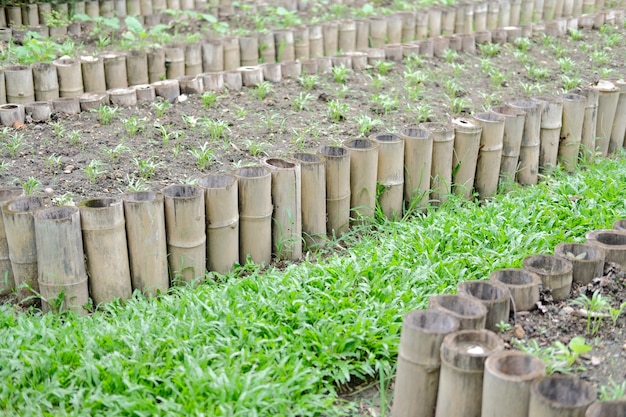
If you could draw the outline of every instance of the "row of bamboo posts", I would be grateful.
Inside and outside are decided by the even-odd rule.
[[[410,53],[439,56],[448,48],[471,53],[476,52],[476,43],[513,41],[522,36],[544,33],[556,36],[564,35],[568,28],[585,28],[598,27],[605,23],[620,24],[624,18],[622,9],[582,15],[585,3],[576,0],[566,16],[546,23],[531,23],[530,15],[523,15],[522,11],[533,10],[534,2],[515,8],[507,2],[488,3],[465,4],[446,8],[433,8],[416,12],[402,12],[382,17],[372,16],[365,20],[345,20],[305,26],[240,37],[211,38],[197,43],[172,44],[161,47],[125,52],[106,52],[95,56],[61,57],[50,63],[5,66],[0,73],[0,104],[10,104],[0,108],[0,122],[9,126],[29,112],[34,120],[44,120],[51,110],[73,113],[92,109],[104,104],[132,106],[143,100],[154,100],[157,95],[172,101],[181,93],[194,93],[225,88],[233,90],[256,85],[264,80],[276,82],[284,78],[294,78],[303,73],[327,72],[333,66],[343,65],[359,71],[379,60],[401,60]],[[541,18],[555,15],[554,3],[548,11],[545,2],[537,15]]]
[[[53,110],[70,114],[97,109],[100,105],[132,106],[160,98],[174,102],[180,94],[197,94],[205,91],[238,90],[244,86],[253,87],[263,81],[277,82],[284,78],[295,78],[301,75],[328,72],[332,66],[345,66],[356,71],[364,69],[380,60],[400,61],[409,54],[421,54],[427,56],[441,56],[448,48],[475,54],[477,42],[511,42],[520,37],[543,33],[559,36],[564,35],[569,26],[590,28],[608,22],[616,24],[624,20],[623,11],[619,10],[586,15],[580,18],[562,19],[530,26],[510,26],[490,30],[433,37],[406,43],[384,43],[391,35],[391,28],[396,27],[394,36],[400,41],[406,36],[413,39],[418,33],[413,25],[415,15],[409,13],[411,23],[407,31],[399,20],[400,26],[388,25],[379,37],[372,37],[372,22],[389,22],[380,18],[370,18],[364,38],[353,30],[350,36],[342,37],[337,21],[331,23],[332,31],[319,30],[325,35],[314,42],[308,27],[304,27],[307,43],[298,46],[296,31],[282,30],[272,32],[266,44],[256,37],[213,39],[197,44],[171,45],[146,51],[133,51],[126,53],[103,53],[97,56],[84,56],[79,59],[64,56],[51,63],[38,63],[31,65],[14,65],[6,67],[0,73],[0,124],[12,126],[17,122],[24,123],[27,114],[34,121],[46,121]],[[333,55],[336,50],[349,51],[339,55]],[[356,29],[356,21],[349,21],[351,28]],[[266,63],[257,66],[259,59]]]
[[[171,185],[162,191],[138,192],[115,197],[84,200],[76,207],[50,207],[49,200],[40,196],[22,196],[19,187],[1,190],[3,231],[0,242],[0,265],[8,278],[1,290],[4,294],[17,287],[19,300],[26,303],[34,294],[41,294],[46,309],[52,296],[64,291],[66,304],[80,310],[90,295],[96,305],[118,298],[126,300],[134,289],[152,296],[179,282],[191,282],[204,279],[207,270],[227,274],[236,263],[268,264],[274,259],[299,260],[304,251],[323,246],[328,237],[339,237],[355,225],[367,224],[377,215],[399,220],[409,208],[420,212],[443,204],[452,193],[465,198],[490,198],[502,186],[514,181],[526,185],[537,184],[539,172],[552,170],[559,163],[566,171],[575,169],[580,154],[609,156],[623,147],[626,128],[626,81],[605,81],[565,94],[511,102],[467,118],[409,126],[396,133],[375,134],[368,138],[348,139],[340,146],[323,145],[317,152],[295,153],[287,158],[266,157],[258,165],[203,177],[197,185]]]
[[[626,415],[626,399],[596,402],[597,394],[593,386],[576,376],[557,374],[546,375],[546,366],[540,358],[518,350],[505,350],[502,338],[496,334],[502,323],[509,323],[511,313],[515,316],[536,308],[542,298],[560,302],[570,299],[574,282],[582,289],[604,274],[605,262],[624,268],[626,264],[626,219],[614,221],[613,229],[588,231],[584,243],[561,242],[554,249],[554,255],[538,254],[524,257],[521,268],[507,268],[493,271],[488,279],[459,282],[456,294],[432,295],[427,309],[409,312],[404,318],[399,346],[394,396],[391,411],[392,417],[553,417],[621,417]]]

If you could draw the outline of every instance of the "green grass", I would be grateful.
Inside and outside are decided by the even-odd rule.
[[[480,204],[453,198],[436,211],[401,222],[384,222],[350,237],[350,249],[340,254],[324,254],[282,270],[271,268],[261,271],[250,264],[239,269],[240,276],[226,276],[197,288],[179,288],[152,301],[136,295],[123,306],[114,302],[90,317],[62,316],[17,313],[12,305],[0,306],[0,409],[7,415],[109,415],[213,415],[217,416],[290,415],[349,415],[350,404],[337,400],[337,386],[355,378],[377,378],[381,371],[388,375],[396,359],[402,316],[413,309],[425,307],[429,294],[453,291],[459,281],[486,278],[494,269],[519,266],[523,257],[535,253],[549,253],[560,241],[581,241],[588,230],[609,227],[615,219],[626,217],[626,161],[605,159],[572,176],[558,171],[537,187],[513,187],[513,191]]]

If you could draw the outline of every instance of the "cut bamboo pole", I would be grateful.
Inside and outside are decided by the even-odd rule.
[[[529,412],[528,416],[539,417],[583,417],[588,407],[595,401],[597,394],[593,386],[577,377],[572,375],[560,375],[554,374],[535,379],[532,383],[530,389]]]
[[[221,72],[214,73],[204,73],[200,75],[203,81],[203,87],[205,91],[222,91],[224,88],[224,74]]]
[[[167,80],[158,81],[151,84],[155,90],[156,95],[172,103],[180,96],[180,85],[178,80],[167,79]]]
[[[487,309],[485,328],[495,332],[499,331],[497,325],[501,322],[508,322],[510,310],[510,302],[511,294],[508,288],[502,283],[495,281],[476,280],[462,282],[457,285],[457,294],[466,295],[474,298],[480,301]]]
[[[128,80],[126,64],[126,56],[119,53],[105,53],[100,55],[103,61],[105,78],[107,89],[122,88],[128,88]]]
[[[321,154],[305,153],[296,153],[292,155],[293,159],[300,164],[301,176],[301,202],[302,232],[304,248],[308,250],[320,247],[326,242],[326,172],[325,163],[326,159]]]
[[[626,133],[626,81],[622,79],[613,81],[614,85],[619,89],[619,96],[616,108],[614,120],[611,131],[608,150],[609,155],[615,153],[624,147],[624,137]]]
[[[452,165],[453,173],[452,181],[454,193],[465,198],[470,198],[473,192],[476,169],[477,159],[480,146],[480,142],[482,127],[470,119],[461,118],[457,119],[453,119],[452,123],[454,130],[454,149]]]
[[[3,227],[2,232],[3,236],[1,241],[3,278],[2,295],[9,294],[15,287],[17,294],[17,300],[23,305],[30,305],[34,303],[39,290],[37,275],[37,256],[33,213],[38,209],[43,208],[48,202],[44,197],[34,196],[16,197],[22,194],[21,187],[6,193],[4,197],[12,196],[17,198],[11,198],[2,204]]]
[[[296,60],[306,60],[310,58],[310,54],[309,33],[308,27],[304,25],[298,25],[293,29],[294,35],[294,51]]]
[[[168,79],[174,79],[185,75],[185,61],[184,48],[180,45],[173,44],[175,45],[169,45],[164,48],[165,59],[166,75]]]
[[[580,87],[570,91],[570,93],[577,94],[585,97],[586,101],[585,103],[580,146],[580,154],[587,158],[593,156],[595,153],[595,135],[598,112],[597,114],[598,104],[599,90],[592,87]]]
[[[338,49],[344,53],[354,51],[356,50],[356,24],[354,20],[348,19],[342,19],[338,24]]]
[[[234,174],[238,181],[239,202],[240,254],[240,264],[245,265],[249,256],[251,261],[258,264],[269,264],[271,260],[272,248],[272,193],[271,174],[267,169],[261,166],[253,166],[237,169]]]
[[[206,267],[206,242],[205,201],[204,190],[199,187],[188,185],[170,185],[163,190],[164,199],[167,248],[170,268],[170,280],[173,284],[184,282],[194,284],[205,277]]]
[[[324,50],[323,31],[322,26],[318,24],[308,25],[309,33],[309,55],[311,59],[318,58],[324,56]]]
[[[166,77],[166,73],[165,54],[164,49],[160,48],[151,48],[147,53],[148,70],[149,82],[152,83],[157,82],[162,80]]]
[[[219,72],[224,70],[224,54],[223,41],[220,39],[207,39],[201,44],[202,54],[202,59],[203,71],[211,73]]]
[[[183,48],[184,52],[184,68],[185,76],[195,76],[203,72],[202,63],[202,58],[201,43],[186,43]]]
[[[49,102],[45,101],[33,101],[35,102],[24,104],[24,111],[29,114],[33,122],[44,122],[49,119],[52,112],[52,106]]]
[[[336,146],[322,146],[319,151],[326,159],[325,167],[326,175],[326,199],[327,221],[326,226],[327,234],[332,237],[338,237],[347,232],[349,227],[351,194],[350,179],[350,154],[347,148]]]
[[[587,410],[584,417],[622,417],[626,416],[626,400],[622,399],[621,400],[603,401],[599,401],[592,404]]]
[[[81,110],[80,105],[80,101],[78,97],[61,97],[51,101],[52,105],[54,111],[67,114],[79,114]]]
[[[274,39],[274,36],[272,32],[262,33],[259,36],[259,42],[260,58],[262,63],[276,63],[276,51]],[[309,52],[312,53],[312,51]]]
[[[439,382],[439,372],[441,363],[440,354],[441,343],[447,335],[458,330],[459,326],[458,320],[442,312],[430,310],[416,310],[404,315],[400,342],[399,346],[394,395],[391,413],[393,417],[433,417],[435,413],[435,407]]]
[[[127,300],[132,296],[132,289],[126,236],[123,201],[119,199],[111,198],[86,199],[79,203],[84,250],[87,260],[90,293],[95,305],[111,302],[116,299]]]
[[[36,101],[43,102],[59,98],[59,87],[56,67],[49,63],[36,63],[32,65],[34,87],[35,99]]]
[[[554,250],[554,255],[572,264],[573,270],[573,281],[579,284],[588,285],[594,278],[602,276],[605,262],[605,254],[602,248],[589,244],[571,243],[559,243]]]
[[[89,302],[88,283],[84,260],[83,243],[80,225],[80,217],[79,208],[66,206],[64,207],[52,207],[39,210],[34,213],[34,222],[36,242],[39,292],[42,298],[42,308],[44,312],[51,311],[71,310],[79,314],[84,314],[88,312],[85,308]]]
[[[558,257],[551,255],[538,254],[526,257],[523,261],[523,268],[540,276],[542,281],[542,286],[544,290],[550,290],[554,301],[559,301],[566,300],[569,296],[571,290],[573,273],[572,264]]]
[[[301,174],[299,165],[289,160],[282,158],[264,158],[261,163],[271,174],[271,193],[273,205],[272,226],[272,235],[273,253],[277,259],[296,260],[300,259],[302,255],[302,218],[301,195]]]
[[[20,65],[13,65],[4,67],[3,72],[4,70],[6,89],[6,98],[8,103],[17,104],[23,104],[35,101],[35,95],[32,68],[28,66]]]
[[[214,174],[201,178],[198,183],[205,191],[206,234],[207,238],[206,250],[207,270],[224,274],[230,272],[236,263],[239,263],[239,222],[238,183],[235,176],[226,174]]]
[[[240,56],[241,66],[245,67],[248,66],[255,66],[259,64],[259,41],[257,36],[245,36],[239,38]]]
[[[474,329],[484,329],[488,310],[480,301],[470,296],[457,294],[454,295],[448,294],[430,296],[429,301],[429,309],[441,311],[457,319],[460,323],[459,330]]]
[[[370,140],[375,141],[378,146],[378,163],[377,182],[380,188],[378,195],[378,201],[382,213],[390,220],[402,218],[404,185],[404,143],[400,136],[393,134],[378,134],[370,136]]]
[[[620,89],[610,82],[605,80],[600,80],[595,87],[599,93],[598,99],[597,120],[595,135],[595,149],[604,157],[608,156],[609,145],[611,133],[616,112],[616,109],[620,94]]]
[[[500,417],[505,415],[509,417],[529,417],[528,411],[530,398],[530,385],[534,379],[545,375],[545,365],[539,358],[524,352],[516,351],[501,351],[490,356],[486,359],[483,383],[483,396],[481,417]]]
[[[451,191],[452,173],[452,165],[454,150],[454,130],[451,124],[433,123],[420,123],[418,127],[427,131],[433,142],[430,188],[430,201],[432,205],[438,206],[446,202]]]
[[[538,180],[539,158],[541,109],[536,102],[529,101],[522,101],[517,102],[509,103],[509,106],[523,110],[525,113],[524,127],[521,142],[519,160],[519,167],[517,173],[517,179],[520,184],[525,185],[536,185]]]
[[[278,30],[274,31],[275,46],[276,54],[276,62],[295,61],[295,55],[294,34],[292,30]]]
[[[0,123],[4,126],[11,127],[15,126],[16,122],[23,123],[25,122],[25,110],[24,105],[18,104],[2,104],[0,107]]]
[[[66,56],[65,56],[53,61],[53,63],[57,70],[59,89],[59,97],[78,97],[83,94],[84,90],[80,61]]]
[[[123,195],[125,218],[132,286],[134,290],[138,290],[147,295],[155,296],[168,290],[169,286],[163,194],[154,192],[134,192]]]
[[[585,114],[585,108],[586,98],[575,94],[565,94],[561,96],[563,109],[562,114],[562,124],[560,134],[560,139],[558,151],[559,159],[563,164],[565,169],[572,171],[576,166],[578,159],[579,150],[582,138],[583,125]]]
[[[81,56],[81,65],[84,88],[84,92],[104,92],[107,90],[106,85],[106,81],[104,69],[104,63],[101,57],[88,55],[90,56]]]
[[[562,118],[563,102],[562,98],[554,96],[541,96],[533,98],[533,100],[539,102],[541,107],[540,140],[539,167],[540,171],[545,170],[551,170],[555,168],[557,163],[560,134],[562,123]]]
[[[504,342],[494,332],[483,330],[460,330],[445,337],[441,346],[441,366],[436,411],[435,417],[481,417],[483,386],[484,363],[489,356],[504,350]]]
[[[510,292],[512,297],[513,308],[515,312],[531,310],[535,308],[540,296],[539,289],[541,282],[541,277],[535,273],[525,269],[509,268],[494,271],[489,278],[492,281],[497,281],[506,285]]]
[[[0,296],[9,295],[15,286],[15,280],[13,276],[13,270],[11,267],[11,260],[9,256],[9,247],[3,219],[0,215],[0,273],[3,279],[0,279]],[[24,193],[21,187],[0,187],[0,205],[4,206],[8,202],[19,197]]]
[[[131,86],[144,85],[149,84],[148,60],[146,52],[141,50],[131,50],[126,55],[126,67],[128,79],[128,85]]]
[[[494,112],[503,116],[505,124],[504,123],[503,146],[502,159],[500,169],[500,178],[506,182],[514,182],[515,176],[518,166],[526,113],[521,109],[505,105],[501,106],[497,106],[492,109]]]
[[[83,93],[79,98],[79,104],[81,111],[85,111],[96,110],[102,105],[107,105],[109,102],[107,93]]]
[[[626,231],[618,230],[596,230],[587,232],[586,237],[586,243],[590,244],[601,249],[605,254],[605,261],[617,263],[624,268],[626,267]]]
[[[480,149],[478,156],[475,183],[475,187],[478,194],[481,199],[494,196],[498,186],[500,167],[502,156],[504,132],[504,117],[494,112],[483,112],[475,115],[474,118],[482,127]]]
[[[368,139],[354,139],[344,141],[343,146],[348,149],[350,156],[350,198],[351,224],[364,224],[372,220],[375,212],[377,191],[376,184],[378,165],[378,144]]]
[[[387,43],[387,29],[388,21],[383,17],[375,16],[368,17],[370,40],[370,47],[375,48],[380,48]]]
[[[408,204],[410,208],[415,207],[424,210],[428,204],[428,192],[430,188],[430,175],[432,164],[432,160],[433,140],[428,131],[418,127],[408,127],[401,130],[399,135],[403,140],[405,145],[404,160],[405,171],[404,194],[404,199]]]

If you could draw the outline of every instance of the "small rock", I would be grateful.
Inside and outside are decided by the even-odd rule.
[[[183,94],[181,94],[177,99],[179,103],[183,103],[183,102],[187,101],[188,98],[187,95]]]
[[[591,358],[591,365],[596,366],[600,365],[602,361],[601,360],[599,357],[593,356]]]
[[[49,187],[48,187],[44,189],[44,192],[49,195],[52,195],[54,192],[53,188]]]
[[[75,171],[75,166],[73,165],[68,165],[64,168],[63,172],[67,174],[69,174],[73,172],[74,169]]]
[[[525,332],[521,325],[519,324],[515,324],[513,328],[513,336],[519,339],[523,338],[525,336]]]
[[[559,312],[559,315],[563,316],[566,315],[570,315],[572,314],[574,310],[572,307],[568,306],[565,306],[567,307],[563,307]]]

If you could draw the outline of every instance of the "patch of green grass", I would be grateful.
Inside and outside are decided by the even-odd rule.
[[[536,187],[513,186],[509,193],[480,204],[451,196],[445,204],[425,216],[408,216],[405,222],[384,221],[346,236],[349,250],[341,253],[320,253],[317,258],[281,269],[273,267],[263,270],[249,263],[227,276],[216,275],[199,287],[178,287],[154,300],[136,294],[123,304],[111,303],[89,317],[17,312],[12,305],[0,305],[0,381],[0,408],[8,415],[196,415],[348,415],[350,405],[337,399],[336,386],[349,381],[393,374],[403,314],[426,305],[430,294],[453,292],[459,280],[484,279],[495,269],[520,266],[525,255],[550,252],[561,241],[583,241],[586,231],[609,227],[615,219],[626,217],[626,165],[623,159],[602,159],[571,176],[556,169]]]

